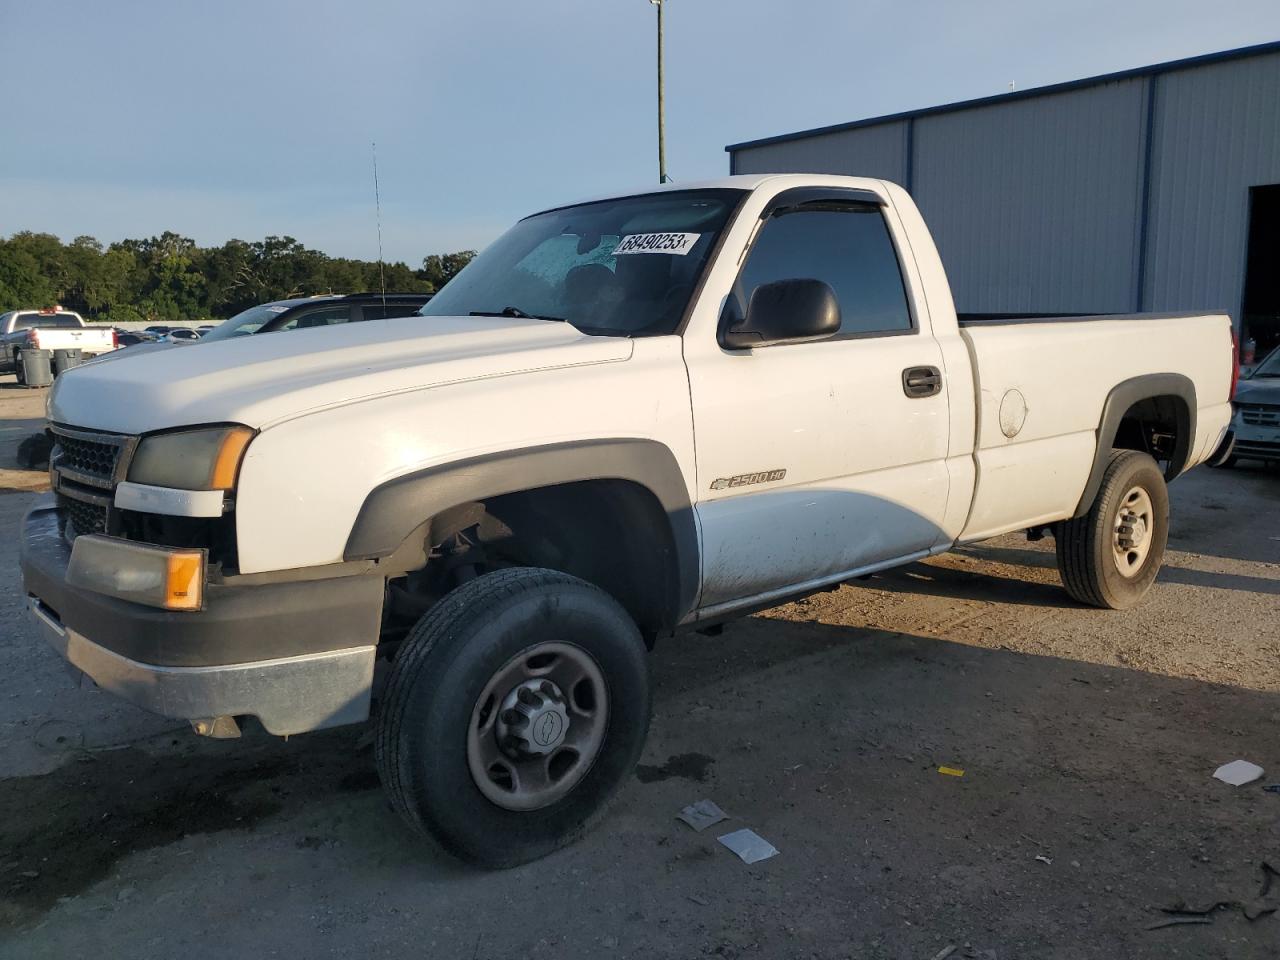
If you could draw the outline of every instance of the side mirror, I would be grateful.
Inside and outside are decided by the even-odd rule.
[[[788,279],[759,285],[752,294],[748,305],[746,318],[723,331],[719,342],[728,349],[743,349],[782,343],[820,340],[835,335],[841,327],[841,315],[838,300],[830,285],[817,279]]]

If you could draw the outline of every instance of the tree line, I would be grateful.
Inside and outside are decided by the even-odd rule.
[[[169,231],[141,240],[126,239],[106,246],[91,236],[80,236],[66,244],[50,233],[20,232],[0,241],[0,311],[58,305],[103,322],[144,321],[188,323],[227,318],[255,304],[291,297],[381,290],[383,280],[378,262],[333,257],[306,247],[292,237],[269,236],[255,243],[234,239],[216,247],[199,247],[194,240]],[[417,270],[400,261],[383,265],[387,292],[435,292],[473,258],[474,250],[426,256]]]

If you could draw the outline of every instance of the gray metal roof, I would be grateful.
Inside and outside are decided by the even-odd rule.
[[[1070,81],[985,97],[885,115],[731,144],[725,147],[726,152],[807,138],[812,136],[848,130],[901,120],[957,111],[988,105],[1038,97],[1132,78],[1162,74],[1191,67],[1244,58],[1280,51],[1280,40],[1237,48]]]

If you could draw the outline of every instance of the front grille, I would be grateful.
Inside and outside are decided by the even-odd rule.
[[[51,476],[64,523],[63,534],[69,541],[81,534],[113,533],[112,509],[111,504],[115,487],[127,472],[129,460],[138,442],[138,438],[125,435],[77,429],[55,424],[49,427],[55,441],[51,454]]]
[[[104,534],[107,529],[107,506],[75,499],[59,493],[57,501],[66,525],[64,535],[69,541],[81,534]]]
[[[116,434],[76,430],[58,425],[50,427],[56,441],[51,456],[53,469],[71,481],[111,491],[127,467],[127,461],[137,443],[137,438]]]
[[[1242,422],[1249,425],[1260,426],[1280,427],[1280,406],[1266,405],[1240,404],[1239,408]]]
[[[96,477],[109,482],[112,478],[120,455],[120,446],[65,436],[61,436],[58,440],[61,464],[86,475]]]

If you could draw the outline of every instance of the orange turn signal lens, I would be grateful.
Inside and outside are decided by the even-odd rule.
[[[164,606],[168,609],[179,610],[197,610],[201,608],[204,567],[203,553],[175,552],[168,555],[165,598]]]
[[[230,490],[234,488],[239,467],[246,448],[254,435],[254,431],[246,427],[234,427],[226,432],[217,454],[211,474],[210,489]]]

